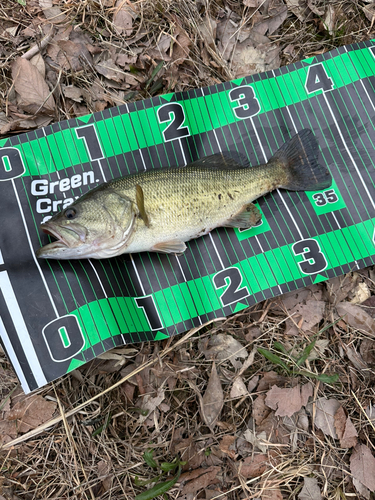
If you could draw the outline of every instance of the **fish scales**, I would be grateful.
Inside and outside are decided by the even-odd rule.
[[[184,241],[206,234],[214,228],[225,224],[247,204],[274,189],[282,176],[286,179],[285,173],[279,165],[275,164],[243,168],[239,164],[237,169],[221,167],[215,168],[194,165],[178,168],[168,168],[125,177],[111,183],[113,190],[120,195],[124,195],[133,201],[135,200],[135,185],[139,184],[143,190],[145,202],[145,210],[149,218],[150,225],[148,228],[139,218],[129,243],[128,252],[141,252],[151,248],[156,236],[161,237],[166,241],[180,239]]]

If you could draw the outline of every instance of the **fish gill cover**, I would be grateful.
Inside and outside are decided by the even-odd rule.
[[[0,230],[0,335],[25,392],[29,392],[63,375],[115,346],[149,340],[161,340],[200,325],[211,319],[234,313],[265,299],[374,264],[375,174],[375,41],[348,46],[272,71],[197,90],[160,96],[109,109],[84,117],[54,124],[38,130],[0,141],[0,206],[3,214]],[[263,217],[259,225],[248,230],[221,228],[187,243],[187,251],[181,256],[148,253],[132,254],[104,260],[44,261],[36,259],[35,251],[51,239],[39,229],[41,223],[99,184],[121,176],[156,168],[182,165],[219,152],[233,150],[247,157],[252,165],[265,163],[279,147],[299,131],[306,128],[313,130],[320,147],[319,162],[330,170],[334,180],[330,188],[316,192],[274,191],[256,202]]]

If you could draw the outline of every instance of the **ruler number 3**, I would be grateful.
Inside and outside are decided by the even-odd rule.
[[[302,256],[303,260],[297,263],[301,271],[305,274],[315,274],[324,270],[327,266],[327,261],[324,255],[321,251],[319,244],[316,240],[312,239],[306,239],[297,242],[291,247],[295,256]]]

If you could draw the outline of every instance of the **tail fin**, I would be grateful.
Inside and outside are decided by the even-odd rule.
[[[327,169],[319,164],[317,159],[319,152],[319,147],[318,142],[312,131],[308,129],[304,129],[283,145],[268,162],[277,162],[282,164],[287,171],[288,175],[288,180],[285,185],[279,186],[282,188],[295,191],[313,191],[328,188],[332,183],[332,179],[331,175]]]

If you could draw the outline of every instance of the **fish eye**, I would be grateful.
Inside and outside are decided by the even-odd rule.
[[[67,208],[64,213],[65,218],[70,220],[75,218],[77,213],[75,208],[69,207],[71,208]]]

